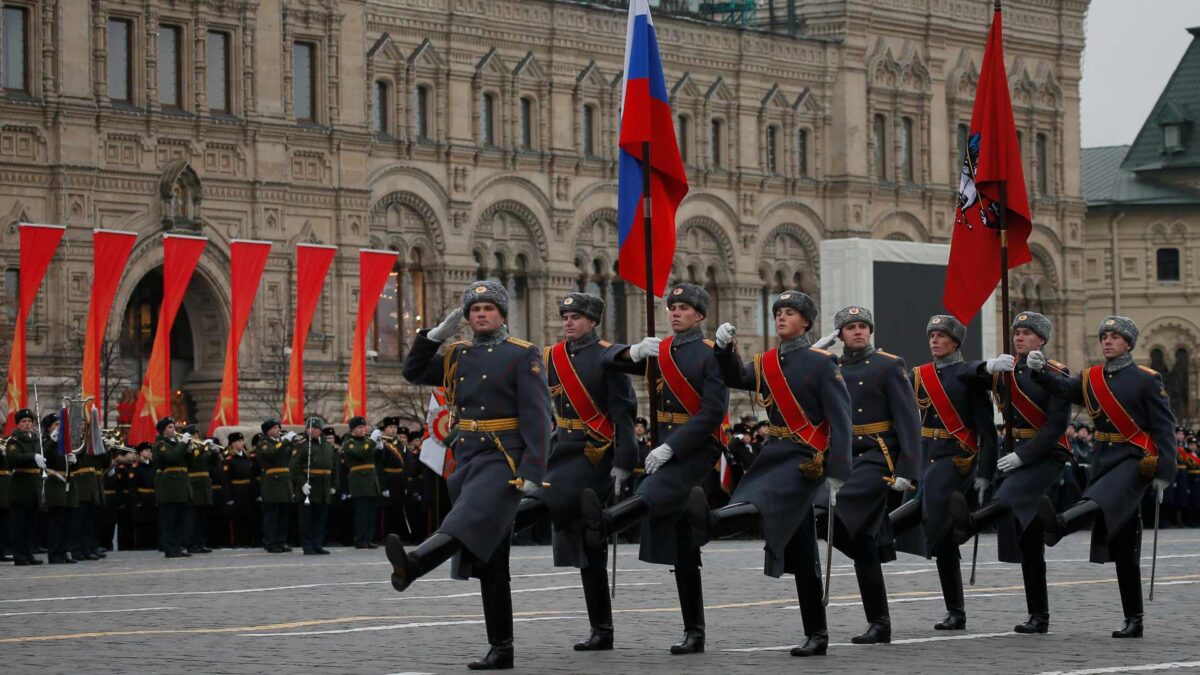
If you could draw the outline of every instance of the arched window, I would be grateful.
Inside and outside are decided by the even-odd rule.
[[[777,156],[778,148],[778,127],[772,125],[767,127],[766,133],[765,148],[764,167],[767,174],[772,175],[778,175],[778,169]]]
[[[1036,177],[1037,192],[1039,196],[1049,195],[1048,139],[1046,134],[1038,133],[1035,138],[1035,161],[1037,162]]]
[[[906,182],[913,182],[914,178],[914,150],[913,145],[914,139],[912,118],[904,117],[901,121],[900,151],[901,157],[902,179]]]
[[[800,129],[797,133],[797,174],[801,177],[809,177],[809,132],[805,129]]]
[[[381,80],[376,80],[373,89],[372,112],[372,131],[378,134],[385,135],[389,133],[388,107],[389,103],[388,87],[387,83]]]
[[[690,139],[691,133],[690,124],[690,120],[687,116],[681,115],[677,117],[677,140],[682,160],[685,165],[690,163]]]
[[[595,133],[596,117],[596,107],[590,104],[583,106],[583,110],[581,126],[582,140],[582,152],[585,157],[596,157]]]
[[[872,133],[874,170],[876,179],[880,181],[888,181],[887,152],[887,118],[881,114],[876,114],[873,119]]]
[[[480,119],[480,141],[484,146],[493,147],[496,143],[495,126],[496,98],[494,94],[488,92],[483,94],[481,98]]]
[[[534,104],[533,99],[523,96],[520,100],[519,116],[520,148],[526,150],[534,149]]]
[[[723,168],[724,161],[723,152],[724,134],[723,123],[722,119],[714,118],[711,123],[711,136],[710,140],[711,160],[712,168]]]
[[[431,90],[429,86],[421,85],[416,88],[414,96],[413,116],[414,114],[413,125],[414,134],[418,140],[428,140],[430,137],[430,110]]]

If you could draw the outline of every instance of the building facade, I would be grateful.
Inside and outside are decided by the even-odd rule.
[[[1086,325],[1095,327],[1109,313],[1128,315],[1138,323],[1141,333],[1134,353],[1139,362],[1161,372],[1179,422],[1194,426],[1200,419],[1200,391],[1196,376],[1200,347],[1200,248],[1196,245],[1200,212],[1200,112],[1195,103],[1200,95],[1200,28],[1191,28],[1192,41],[1132,145],[1084,149],[1082,168],[1087,212],[1085,238]],[[1094,333],[1085,339],[1088,358],[1099,361],[1100,355]]]
[[[210,238],[173,333],[173,377],[183,417],[206,422],[219,389],[229,312],[228,241],[246,237],[275,243],[242,348],[242,408],[247,418],[280,410],[294,299],[294,244],[316,242],[340,246],[307,345],[308,394],[315,412],[340,418],[357,304],[357,248],[392,248],[401,255],[377,314],[369,374],[372,411],[398,405],[400,360],[416,329],[437,321],[476,276],[501,280],[513,296],[512,332],[543,345],[557,336],[556,298],[573,287],[593,290],[610,300],[604,335],[623,340],[643,333],[643,300],[618,280],[616,262],[616,147],[626,16],[616,3],[539,0],[291,0],[170,2],[3,0],[3,96],[0,100],[0,267],[5,268],[6,336],[12,335],[17,259],[16,222],[63,222],[70,227],[30,319],[30,372],[44,389],[64,391],[77,382],[91,267],[90,227],[124,229],[140,235],[115,303],[105,360],[111,411],[122,392],[136,389],[152,338],[161,286],[161,231],[196,232]],[[732,320],[749,339],[767,341],[769,295],[791,287],[819,296],[819,242],[826,237],[869,237],[948,243],[958,176],[992,4],[977,0],[815,0],[793,5],[787,18],[791,34],[660,12],[656,22],[680,143],[693,190],[679,210],[674,278],[705,284],[714,298],[709,326]],[[1014,307],[1038,309],[1056,320],[1053,353],[1074,362],[1083,357],[1084,303],[1078,88],[1086,0],[1014,0],[1005,7],[1008,70],[1033,211],[1035,261],[1014,274]]]

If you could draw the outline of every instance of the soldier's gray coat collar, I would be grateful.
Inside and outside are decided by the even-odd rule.
[[[782,355],[801,349],[811,347],[811,342],[805,333],[798,337],[783,341],[781,341],[779,348],[779,354]]]
[[[1113,373],[1130,366],[1134,365],[1134,360],[1131,354],[1128,352],[1122,355],[1106,361],[1104,367],[1105,373]]]
[[[497,330],[491,333],[481,334],[475,334],[472,343],[473,346],[495,346],[507,340],[509,336],[509,330],[505,323]]]
[[[961,351],[957,350],[948,355],[934,360],[935,367],[942,367],[959,363],[964,361]]]
[[[852,350],[848,348],[844,349],[843,354],[840,360],[842,365],[853,365],[864,361],[876,352],[875,346],[869,343],[866,347],[860,350]]]
[[[571,350],[576,351],[597,343],[600,338],[594,330],[576,340],[567,340],[568,346]]]
[[[696,341],[703,340],[705,336],[703,326],[697,326],[695,328],[675,333],[672,342],[672,346],[681,346]]]

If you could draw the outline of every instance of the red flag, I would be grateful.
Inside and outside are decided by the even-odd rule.
[[[81,383],[83,399],[92,399],[87,408],[92,409],[102,404],[101,373],[101,351],[114,297],[133,246],[137,238],[136,233],[98,229],[93,231],[93,274],[90,303],[88,311]]]
[[[1027,241],[1031,231],[1031,218],[1003,56],[1001,11],[997,8],[985,50],[968,139],[968,148],[960,176],[959,197],[943,301],[945,308],[965,324],[971,321],[995,289],[1001,274],[1001,240],[999,228],[1001,183],[1006,185],[1008,252],[1008,268],[1012,269],[1032,260]]]
[[[238,354],[241,340],[248,321],[254,300],[271,247],[270,242],[235,240],[230,243],[230,265],[232,300],[231,317],[221,390],[207,434],[211,438],[217,428],[223,426],[234,426],[239,424]]]
[[[20,239],[19,300],[6,387],[7,417],[4,429],[6,435],[11,434],[15,426],[14,417],[19,409],[27,407],[26,350],[26,324],[39,288],[43,280],[54,253],[65,231],[65,226],[23,224],[19,225]]]
[[[303,357],[308,335],[328,269],[337,251],[336,247],[305,244],[297,246],[297,297],[296,314],[289,368],[289,376],[283,412],[282,424],[299,425],[304,423],[304,400]]]
[[[344,406],[344,422],[355,416],[366,416],[367,406],[367,381],[365,372],[367,331],[373,318],[382,292],[399,254],[393,251],[365,250],[359,251],[360,291],[348,388]]]
[[[163,296],[155,337],[144,380],[138,396],[127,439],[131,447],[143,442],[153,442],[157,433],[155,426],[158,420],[169,415],[171,390],[170,371],[170,333],[193,272],[207,242],[207,238],[181,235],[165,234],[163,238],[164,255],[163,264]]]

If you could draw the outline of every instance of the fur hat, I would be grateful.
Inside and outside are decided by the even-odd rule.
[[[1125,338],[1128,342],[1131,349],[1135,346],[1139,335],[1139,330],[1136,324],[1131,318],[1122,316],[1109,315],[1101,322],[1098,333],[1098,337],[1103,337],[1104,333],[1112,332]]]
[[[502,284],[489,280],[481,280],[470,283],[462,295],[462,310],[465,315],[470,313],[471,306],[479,302],[491,302],[497,306],[502,316],[507,320],[509,305],[509,298],[506,290]]]
[[[954,316],[941,314],[932,316],[927,325],[926,333],[929,335],[936,331],[945,333],[955,340],[960,346],[965,339],[967,330],[965,326]]]
[[[1052,325],[1049,319],[1045,316],[1039,313],[1030,311],[1022,311],[1014,319],[1011,327],[1014,331],[1018,328],[1027,328],[1043,339],[1044,341],[1049,342],[1052,331]]]
[[[785,290],[778,297],[772,305],[771,311],[773,316],[780,308],[790,308],[799,312],[809,323],[810,328],[814,324],[817,314],[817,309],[815,303],[811,297],[803,292],[792,290]]]
[[[868,325],[873,333],[875,325],[871,311],[866,307],[855,305],[851,305],[841,309],[835,314],[834,323],[834,328],[840,332],[842,328],[851,323],[858,322],[862,322]]]
[[[569,312],[574,312],[590,319],[599,324],[602,320],[605,309],[605,301],[599,296],[592,294],[580,292],[573,292],[566,295],[559,303],[558,311],[561,316]]]
[[[156,431],[160,434],[164,432],[166,427],[169,425],[175,424],[175,420],[168,416],[159,419],[155,425]]]
[[[700,286],[684,282],[676,285],[669,291],[665,298],[668,308],[672,303],[681,302],[687,304],[706,317],[709,313],[710,297],[707,291]]]

